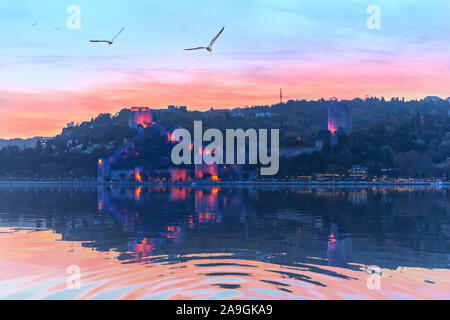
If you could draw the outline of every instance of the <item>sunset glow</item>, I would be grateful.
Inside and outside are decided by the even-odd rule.
[[[0,5],[5,13],[1,20],[2,27],[16,32],[0,34],[0,40],[7,46],[2,48],[0,84],[0,137],[54,136],[69,122],[81,123],[101,113],[114,113],[124,108],[138,105],[165,108],[169,105],[185,105],[192,110],[207,110],[211,108],[227,108],[279,103],[279,88],[283,87],[283,99],[315,99],[335,97],[342,100],[368,96],[418,98],[433,95],[448,98],[450,78],[450,45],[446,39],[450,28],[448,20],[449,2],[444,0],[416,3],[413,11],[406,0],[393,1],[381,0],[377,3],[384,11],[381,30],[366,29],[366,4],[351,0],[335,1],[327,0],[316,3],[296,1],[253,1],[243,4],[237,1],[228,1],[222,4],[202,0],[188,5],[182,1],[151,3],[136,0],[133,5],[123,2],[81,1],[79,5],[83,13],[82,28],[75,31],[62,27],[60,33],[53,28],[66,20],[65,6],[56,6],[51,0],[43,0],[38,3],[5,2]],[[227,25],[212,54],[200,52],[186,52],[182,49],[212,36],[221,25]],[[122,25],[127,27],[114,46],[93,46],[87,39],[114,33]],[[48,18],[36,28],[31,27],[32,18],[44,15]],[[152,119],[137,119],[142,126],[148,126]],[[167,16],[177,21],[177,25],[167,25]],[[112,14],[121,19],[111,19]]]

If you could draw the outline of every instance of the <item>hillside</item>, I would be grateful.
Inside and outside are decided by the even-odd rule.
[[[202,120],[205,128],[218,128],[222,130],[229,128],[280,128],[280,143],[282,148],[306,148],[314,143],[327,127],[327,108],[331,104],[351,106],[353,118],[353,131],[347,135],[340,135],[335,144],[325,143],[321,149],[311,154],[301,154],[281,159],[279,177],[289,177],[320,172],[343,173],[355,164],[368,167],[371,174],[378,175],[388,168],[397,175],[417,177],[448,174],[449,166],[447,160],[450,156],[450,101],[429,99],[409,101],[394,99],[388,101],[376,98],[368,98],[349,101],[315,101],[297,100],[271,106],[259,106],[230,110],[188,111],[184,108],[172,108],[154,111],[158,126],[171,130],[177,127],[192,129],[194,120]],[[137,135],[137,130],[129,128],[130,109],[124,109],[115,115],[104,114],[70,128],[64,128],[60,134],[49,140],[42,139],[24,148],[13,145],[6,146],[0,150],[0,180],[17,179],[79,179],[88,180],[96,177],[98,159],[110,156]],[[169,157],[171,145],[157,127],[147,127],[140,139],[134,141],[139,154],[133,164],[164,168],[170,166]]]

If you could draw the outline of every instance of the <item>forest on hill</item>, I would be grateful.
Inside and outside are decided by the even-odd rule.
[[[353,164],[368,167],[370,174],[379,175],[388,168],[393,175],[408,177],[449,176],[450,164],[450,104],[448,100],[428,99],[407,101],[397,98],[386,101],[381,98],[367,98],[348,101],[319,100],[315,101],[297,100],[275,105],[239,108],[231,110],[213,109],[205,112],[191,111],[181,108],[159,110],[154,114],[158,125],[169,130],[180,127],[192,130],[194,120],[202,120],[204,128],[217,128],[223,130],[230,128],[280,128],[280,147],[301,147],[307,145],[327,129],[327,109],[330,103],[351,106],[353,121],[353,131],[347,135],[340,135],[336,144],[326,143],[320,151],[288,158],[281,158],[278,177],[291,177],[316,173],[345,173]],[[101,114],[95,118],[68,128],[64,128],[61,133],[50,139],[39,141],[32,147],[9,145],[0,149],[0,180],[79,179],[91,179],[96,177],[98,159],[112,154],[126,142],[136,136],[138,130],[129,128],[130,109],[124,109],[114,115]],[[171,145],[155,126],[143,129],[145,134],[136,142],[139,155],[137,160],[140,164],[163,168],[171,166],[169,157]]]

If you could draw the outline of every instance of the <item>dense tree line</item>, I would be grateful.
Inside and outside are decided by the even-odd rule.
[[[390,173],[402,176],[421,177],[433,175],[449,174],[449,166],[447,160],[450,155],[450,120],[449,115],[450,105],[448,101],[431,99],[406,101],[396,98],[386,102],[383,98],[367,98],[348,101],[331,101],[321,100],[315,101],[297,100],[271,106],[257,106],[250,108],[242,108],[237,111],[209,112],[189,111],[178,109],[172,112],[166,111],[158,113],[156,121],[162,126],[170,129],[181,127],[192,130],[194,120],[203,120],[204,129],[217,128],[223,130],[230,128],[280,128],[280,143],[282,147],[303,146],[317,138],[318,131],[327,129],[327,108],[330,103],[349,105],[352,109],[354,129],[349,136],[340,135],[335,146],[327,141],[321,151],[308,155],[302,155],[292,158],[281,158],[279,177],[318,173],[345,173],[347,169],[356,164],[367,166],[372,174],[380,175],[383,169],[395,169]],[[10,146],[0,149],[0,179],[53,179],[64,178],[77,179],[97,176],[97,159],[112,155],[128,141],[136,138],[137,130],[128,128],[130,112],[127,108],[114,115],[101,114],[94,119],[63,130],[60,134],[49,140],[40,142],[33,148],[20,148],[16,146]],[[157,127],[145,128],[142,137],[134,141],[138,155],[132,160],[134,165],[148,166],[154,168],[167,168],[169,164],[170,145]]]
[[[286,159],[281,158],[280,171],[280,177],[316,173],[337,173],[344,174],[353,165],[361,165],[367,167],[370,173],[378,176],[384,174],[400,177],[422,177],[450,175],[450,164],[448,160],[450,156],[450,118],[447,113],[423,114],[417,112],[412,115],[402,114],[390,114],[384,119],[376,121],[366,126],[357,126],[349,136],[340,135],[337,142],[334,146],[327,142],[322,150],[309,155],[301,155],[297,157]]]

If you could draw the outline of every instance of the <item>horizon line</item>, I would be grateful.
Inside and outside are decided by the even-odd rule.
[[[319,99],[309,99],[305,98],[289,99],[282,103],[278,102],[273,104],[245,106],[224,107],[220,107],[201,110],[193,108],[189,108],[189,106],[181,105],[175,105],[169,104],[166,106],[157,107],[153,108],[148,105],[131,105],[126,107],[122,107],[116,113],[106,112],[99,112],[95,117],[91,117],[91,120],[102,114],[109,114],[113,116],[125,109],[130,109],[133,107],[147,107],[151,110],[161,111],[166,110],[171,106],[178,107],[186,107],[187,112],[193,112],[195,111],[203,113],[212,110],[224,110],[245,109],[249,109],[257,107],[272,107],[283,104],[286,104],[291,101],[298,101],[315,102],[324,101],[329,102],[333,101],[342,102],[350,102],[358,99],[364,101],[372,98],[383,99],[387,102],[397,99],[405,103],[417,101],[423,101],[429,98],[437,98],[441,100],[450,102],[450,94],[448,98],[443,98],[437,95],[431,95],[421,98],[409,98],[408,100],[404,97],[392,97],[389,99],[385,99],[384,96],[371,96],[367,95],[365,98],[357,97],[350,99],[340,99],[336,97],[331,97],[326,99],[323,97]],[[62,133],[63,128],[51,136],[38,135],[30,136],[22,136],[0,137],[0,140],[7,141],[18,139],[23,140],[27,140],[39,138],[53,138]],[[85,122],[89,122],[90,120],[74,123],[75,125],[79,125]]]

